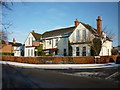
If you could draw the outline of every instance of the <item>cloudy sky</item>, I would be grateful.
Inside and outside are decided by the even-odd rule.
[[[11,6],[12,10],[12,11],[7,10],[3,10],[3,11],[6,15],[3,19],[4,22],[11,22],[12,24],[12,25],[9,29],[10,32],[14,32],[13,33],[9,35],[9,39],[11,42],[13,38],[16,38],[17,41],[23,43],[27,37],[28,34],[33,30],[38,33],[43,33],[46,31],[53,30],[59,28],[73,26],[76,18],[80,21],[90,25],[95,28],[96,28],[96,18],[100,15],[103,21],[103,28],[107,27],[106,30],[108,32],[115,34],[116,36],[114,39],[113,46],[117,46],[118,44],[118,3],[116,2],[13,2],[13,6]]]

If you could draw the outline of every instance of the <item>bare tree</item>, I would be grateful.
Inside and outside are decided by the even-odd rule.
[[[87,42],[88,45],[91,49],[91,53],[93,53],[93,55],[99,55],[100,52],[103,44],[108,40],[112,40],[114,38],[114,34],[111,32],[103,32],[105,31],[107,27],[106,26],[103,30],[101,37],[100,35],[94,35],[90,32],[88,33],[85,41],[83,42]]]
[[[114,38],[115,38],[115,34],[110,31],[112,30],[108,30],[106,25],[103,29],[103,32],[106,33],[107,38],[111,40]]]
[[[100,37],[96,35],[97,36],[94,35],[90,32],[88,32],[88,33],[85,40],[82,42],[86,42],[91,49],[91,53],[92,53],[94,57],[94,55],[98,56],[101,50],[102,44],[101,37]]]
[[[0,7],[1,5],[4,9],[5,8],[9,10],[12,10],[12,7],[11,9],[10,4],[13,5],[13,4],[12,0],[1,0],[0,3]],[[9,5],[7,1],[11,2],[10,3]]]
[[[0,3],[0,10],[1,8],[0,17],[0,40],[7,40],[8,38],[8,32],[9,34],[8,29],[12,24],[8,22],[7,23],[3,22],[2,21],[3,16],[5,19],[5,16],[2,10],[2,9],[6,9],[11,11],[12,9],[10,5],[13,5],[12,1],[8,4],[7,0],[1,0]],[[11,0],[9,0],[9,1],[10,1]]]

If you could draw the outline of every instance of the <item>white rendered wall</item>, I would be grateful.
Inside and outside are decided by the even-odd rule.
[[[44,43],[44,49],[46,49],[57,48],[58,49],[58,53],[59,55],[63,55],[64,51],[64,49],[66,49],[66,53],[68,56],[68,38],[63,38],[57,37],[59,38],[53,37],[52,39],[46,40],[42,43]],[[56,46],[56,38],[58,41],[57,42],[58,44]],[[49,43],[51,40],[51,44]]]
[[[21,54],[20,47],[14,47],[14,56],[21,56]]]
[[[100,54],[98,55],[103,56],[107,56],[111,55],[112,46],[112,42],[111,41],[107,41],[103,43]]]
[[[35,56],[34,51],[35,51],[35,47],[28,47],[30,48],[25,48],[25,57],[30,56],[32,57]],[[28,53],[28,51],[29,51],[29,52]]]

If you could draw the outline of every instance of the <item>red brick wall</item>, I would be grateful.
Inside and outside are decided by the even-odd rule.
[[[19,62],[23,63],[36,64],[49,64],[47,63],[52,64],[50,63],[57,64],[62,64],[60,63],[67,64],[91,64],[95,63],[94,58],[93,56],[81,57],[54,57],[50,56],[44,57],[22,57],[8,56],[2,56],[2,60],[5,61]],[[96,60],[96,63],[100,63],[98,62],[103,63],[108,63],[111,57],[116,63],[116,60],[117,56],[100,56],[102,57],[98,60]]]

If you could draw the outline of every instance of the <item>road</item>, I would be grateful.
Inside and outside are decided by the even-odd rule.
[[[53,70],[54,71],[48,70],[44,70],[31,68],[27,68],[19,67],[8,65],[2,65],[2,86],[3,90],[5,88],[118,88],[118,84],[114,83],[112,82],[114,81],[109,80],[105,80],[94,78],[88,78],[76,76],[68,75],[60,73],[62,72],[57,72]]]

